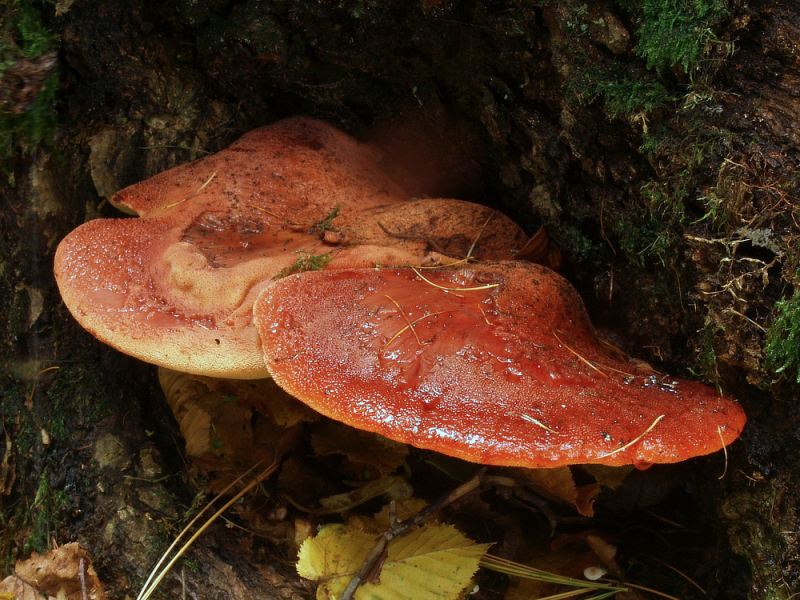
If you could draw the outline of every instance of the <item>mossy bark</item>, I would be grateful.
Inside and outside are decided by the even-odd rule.
[[[725,479],[706,479],[718,464],[709,462],[678,484],[688,502],[707,518],[718,547],[705,581],[714,597],[788,598],[800,585],[797,507],[800,476],[799,386],[766,370],[764,347],[776,300],[792,297],[798,265],[798,174],[800,170],[800,9],[795,2],[551,1],[272,1],[182,0],[175,2],[85,0],[31,5],[55,35],[60,82],[54,108],[58,124],[45,144],[20,144],[3,164],[0,269],[2,287],[3,430],[7,441],[2,472],[5,562],[54,540],[80,542],[91,552],[101,578],[122,596],[145,574],[156,541],[166,536],[182,505],[190,505],[194,487],[185,480],[176,430],[166,413],[153,369],[107,349],[78,328],[61,303],[51,273],[54,248],[66,233],[88,218],[116,215],[105,199],[118,188],[222,148],[248,130],[296,113],[322,117],[360,136],[383,139],[400,129],[426,149],[397,147],[398,158],[418,174],[419,193],[477,200],[505,211],[531,233],[543,224],[566,257],[565,275],[579,288],[597,326],[625,350],[667,372],[702,378],[742,400],[750,421],[741,441],[730,448]],[[192,584],[205,596],[228,588],[269,595],[306,589],[285,570],[259,571],[238,559],[224,533],[220,532],[200,566],[209,576]],[[647,46],[670,34],[668,20],[653,18],[668,9],[681,12],[675,21],[694,46],[653,60]],[[99,451],[112,438],[123,451],[118,464]]]

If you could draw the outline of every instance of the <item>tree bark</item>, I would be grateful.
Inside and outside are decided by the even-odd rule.
[[[659,370],[703,380],[740,399],[750,419],[741,441],[729,448],[724,479],[718,456],[697,462],[676,481],[677,496],[652,510],[674,516],[700,515],[714,538],[700,576],[711,597],[787,598],[800,587],[797,509],[800,450],[797,373],[776,374],[765,361],[766,334],[776,319],[775,302],[791,298],[798,271],[798,174],[800,167],[800,8],[795,1],[500,1],[338,2],[299,0],[229,2],[225,0],[36,2],[22,0],[54,35],[60,81],[53,109],[58,126],[36,148],[17,133],[12,155],[3,162],[1,259],[3,388],[2,421],[6,447],[0,471],[5,569],[29,552],[67,541],[80,541],[112,593],[127,594],[144,579],[156,549],[199,489],[186,473],[181,443],[152,368],[101,345],[77,326],[61,303],[51,270],[57,242],[80,222],[118,214],[105,200],[122,187],[223,148],[248,130],[296,113],[321,117],[386,148],[422,195],[459,197],[488,204],[510,215],[531,235],[542,225],[565,256],[564,275],[579,289],[599,330],[630,354],[653,363]],[[283,597],[309,592],[290,567],[258,561],[270,552],[241,553],[242,542],[220,527],[193,552],[198,571],[184,577],[199,596]],[[26,62],[2,81],[0,98],[11,98],[12,74],[34,91],[44,77]],[[679,38],[686,44],[667,58],[658,52]],[[677,10],[671,26],[658,17]]]

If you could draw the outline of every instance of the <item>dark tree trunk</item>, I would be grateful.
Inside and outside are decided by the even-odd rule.
[[[694,462],[654,511],[705,528],[703,567],[692,573],[714,598],[789,598],[800,586],[797,507],[800,455],[797,371],[800,348],[778,365],[765,354],[768,330],[780,339],[779,315],[790,319],[799,255],[800,91],[800,7],[792,0],[745,2],[738,0],[459,1],[179,0],[172,2],[85,0],[52,4],[21,0],[2,3],[7,29],[27,10],[58,37],[39,50],[40,57],[56,51],[59,80],[53,109],[57,125],[37,146],[23,123],[52,68],[46,59],[15,54],[4,40],[0,52],[16,69],[6,69],[0,91],[3,140],[10,140],[0,183],[3,206],[0,257],[3,381],[2,422],[6,445],[0,473],[4,575],[17,559],[56,542],[78,541],[87,549],[111,593],[121,596],[138,587],[176,521],[189,508],[198,485],[185,474],[183,446],[151,367],[107,348],[78,327],[62,304],[52,274],[53,253],[60,239],[77,225],[95,216],[117,216],[105,199],[122,187],[226,146],[246,131],[296,113],[322,117],[356,135],[382,141],[417,178],[419,195],[459,197],[491,205],[510,215],[531,235],[542,225],[565,256],[564,275],[579,289],[598,329],[627,352],[668,373],[704,380],[741,400],[750,420],[742,437],[726,454]],[[289,597],[311,589],[267,547],[243,552],[241,539],[221,527],[199,543],[191,555],[201,572],[184,576],[200,597]]]

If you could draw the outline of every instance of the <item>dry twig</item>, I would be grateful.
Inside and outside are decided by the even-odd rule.
[[[86,587],[85,576],[85,571],[86,561],[84,558],[80,558],[79,563],[79,577],[81,586],[82,600],[88,600],[88,596]]]

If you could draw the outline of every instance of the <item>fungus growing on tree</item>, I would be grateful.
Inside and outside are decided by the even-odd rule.
[[[326,416],[398,441],[483,464],[531,467],[552,467],[578,463],[648,466],[653,463],[671,463],[718,450],[738,438],[746,419],[738,403],[701,384],[668,377],[635,360],[628,359],[596,336],[578,294],[564,279],[544,267],[514,260],[443,269],[422,270],[407,268],[338,270],[294,275],[278,282],[261,293],[254,310],[267,365],[278,385]]]
[[[335,227],[326,232],[326,240],[330,243],[346,245],[367,245],[402,249],[418,256],[428,251],[455,258],[471,257],[479,260],[508,259],[528,244],[528,238],[522,230],[507,217],[487,207],[456,199],[420,199],[414,201],[368,209],[348,218],[338,219]]]
[[[252,322],[252,307],[257,296],[279,276],[306,269],[360,267],[440,261],[435,244],[384,234],[382,241],[364,238],[330,244],[323,239],[335,224],[360,222],[362,229],[372,213],[396,230],[398,223],[390,208],[416,205],[380,168],[380,153],[321,122],[305,118],[293,118],[253,131],[218,154],[167,171],[121,191],[112,199],[115,204],[139,215],[135,218],[93,220],[81,226],[61,241],[55,257],[55,274],[64,302],[82,326],[106,343],[143,360],[182,372],[234,378],[269,377]],[[478,256],[508,258],[525,242],[524,233],[506,217],[497,214],[487,225],[489,208],[457,201],[440,201],[436,206],[459,214],[451,219],[444,209],[437,221],[448,226],[426,230],[430,223],[404,224],[450,248],[449,239],[476,239],[486,224],[486,234],[480,241]]]
[[[407,201],[409,197],[378,168],[379,155],[371,148],[318,121],[295,117],[249,133],[224,151],[192,163],[175,168],[118,192],[113,202],[139,214],[139,219],[98,219],[80,226],[62,241],[56,253],[55,274],[66,305],[81,324],[102,341],[146,361],[185,372],[245,378],[268,377],[258,347],[258,337],[251,323],[253,301],[274,276],[303,257],[315,258],[318,266],[333,257],[319,258],[328,251],[318,229],[334,214],[345,216],[369,208]]]

